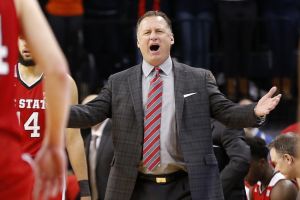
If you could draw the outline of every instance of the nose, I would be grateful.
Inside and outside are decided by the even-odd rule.
[[[28,47],[27,43],[23,43],[25,44],[23,45],[25,49],[28,49]]]
[[[151,32],[150,36],[150,40],[156,40],[157,39],[157,35],[154,31],[152,32]]]

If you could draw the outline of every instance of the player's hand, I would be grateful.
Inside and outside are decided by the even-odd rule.
[[[47,199],[48,197],[52,197],[56,196],[60,192],[62,192],[64,183],[64,179],[66,171],[66,159],[65,150],[63,146],[51,146],[46,143],[44,143],[37,155],[35,161],[35,168],[34,170],[35,174],[34,199]]]
[[[255,114],[257,117],[261,117],[266,115],[270,113],[278,104],[281,98],[281,94],[279,94],[273,97],[273,96],[277,90],[277,88],[276,87],[272,87],[269,92],[262,97],[258,102],[254,110]]]

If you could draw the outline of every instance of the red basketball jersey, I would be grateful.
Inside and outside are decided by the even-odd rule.
[[[280,173],[278,172],[274,174],[268,186],[262,192],[261,189],[261,183],[259,182],[253,186],[252,195],[252,199],[255,200],[271,200],[271,198],[270,198],[273,187],[281,180],[283,179],[287,179]]]
[[[14,103],[14,90],[13,86],[14,76],[13,78],[14,70],[14,65],[16,64],[18,56],[18,50],[17,43],[19,30],[19,26],[15,9],[13,1],[0,0],[0,5],[0,133],[8,133],[9,131],[9,136],[19,139],[20,137],[18,130],[18,123],[15,110]]]
[[[17,114],[21,128],[22,138],[22,144],[25,152],[30,153],[34,157],[37,152],[40,148],[44,137],[45,125],[45,109],[46,105],[45,98],[43,90],[43,76],[41,75],[34,83],[30,85],[26,83],[20,74],[18,64],[16,67],[16,76],[17,80],[15,84],[16,90],[16,97],[15,101],[17,110]]]
[[[0,0],[0,147],[1,151],[0,168],[1,168],[0,175],[1,182],[0,193],[0,199],[21,200],[32,200],[32,193],[34,178],[31,168],[28,163],[21,159],[21,155],[22,151],[20,146],[21,138],[20,130],[18,120],[16,114],[16,109],[14,101],[15,99],[15,89],[14,84],[16,80],[14,77],[14,67],[17,62],[18,56],[18,45],[17,45],[19,33],[19,28],[18,19],[13,0]]]

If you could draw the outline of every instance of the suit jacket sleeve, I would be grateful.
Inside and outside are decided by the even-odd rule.
[[[101,122],[107,118],[111,118],[111,86],[112,82],[110,78],[109,80],[105,87],[101,90],[96,98],[90,102],[85,105],[77,105],[71,106],[69,120],[68,124],[68,128],[85,128],[90,127],[97,124]]]
[[[245,105],[241,105],[234,103],[226,98],[219,90],[214,77],[210,71],[206,71],[206,86],[208,94],[210,105],[211,116],[221,122],[227,126],[235,128],[239,128],[250,127],[258,126],[260,121],[258,119],[255,115],[254,110],[255,104]]]
[[[229,162],[226,166],[221,173],[221,179],[223,188],[224,196],[229,196],[232,192],[232,191],[238,184],[242,184],[244,178],[248,172],[250,160],[251,156],[249,147],[244,140],[244,131],[241,129],[232,129],[224,127],[222,137],[221,135],[222,144],[229,158]]]

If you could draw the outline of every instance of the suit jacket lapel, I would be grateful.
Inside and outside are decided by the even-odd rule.
[[[185,91],[184,90],[187,78],[186,73],[186,72],[182,66],[181,65],[181,64],[173,60],[174,72],[174,80],[175,98],[175,110],[176,118],[177,130],[179,134],[180,132],[182,118],[183,106],[184,100],[183,95]]]
[[[140,130],[143,130],[143,120],[144,114],[142,102],[143,102],[142,97],[142,69],[141,64],[134,67],[136,68],[134,69],[132,74],[128,77],[128,81],[130,93],[133,104],[134,109],[136,116],[138,127],[142,129]]]

